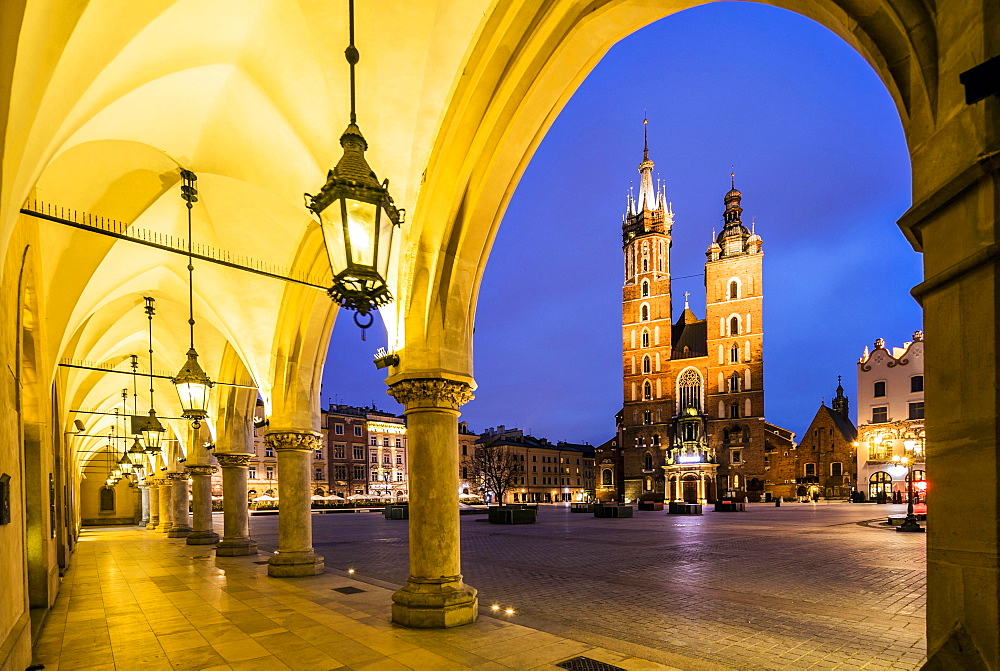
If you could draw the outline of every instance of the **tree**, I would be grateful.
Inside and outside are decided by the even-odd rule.
[[[477,482],[481,492],[492,492],[497,502],[502,503],[507,492],[516,482],[517,475],[520,471],[518,456],[510,446],[504,445],[487,445],[476,447],[471,459],[471,471],[472,479]]]

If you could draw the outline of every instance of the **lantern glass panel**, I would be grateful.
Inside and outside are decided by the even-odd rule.
[[[152,429],[145,429],[142,431],[143,437],[143,441],[146,447],[146,452],[156,452],[160,450],[162,438],[164,431]]]
[[[385,212],[380,212],[379,222],[378,251],[378,261],[376,269],[379,274],[384,280],[388,281],[388,276],[393,237],[396,227],[392,222]]]
[[[325,245],[333,274],[335,275],[347,267],[347,256],[346,243],[344,235],[343,212],[341,199],[337,199],[319,213],[321,225]]]
[[[207,416],[207,411],[210,391],[210,387],[207,383],[193,382],[181,382],[175,384],[184,416],[193,415]]]
[[[348,239],[350,251],[349,265],[374,268],[375,264],[374,252],[375,250],[379,208],[373,204],[346,198],[342,200],[343,206],[344,226]]]

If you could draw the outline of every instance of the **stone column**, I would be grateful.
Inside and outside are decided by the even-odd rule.
[[[160,508],[159,503],[159,490],[160,486],[157,480],[150,478],[148,482],[149,518],[146,525],[146,530],[155,530],[159,522],[159,512]]]
[[[141,503],[141,512],[139,524],[140,527],[146,527],[150,519],[150,486],[147,484],[139,484]]]
[[[173,472],[168,475],[173,481],[171,496],[171,504],[173,515],[172,524],[168,532],[168,538],[186,538],[191,532],[191,527],[189,523],[189,514],[190,498],[187,475],[183,472]]]
[[[216,468],[209,465],[186,465],[186,474],[192,479],[192,529],[185,542],[190,545],[208,545],[218,543],[219,537],[213,528],[211,484],[211,478]]]
[[[269,559],[268,575],[274,577],[296,577],[316,575],[324,571],[324,560],[314,552],[312,545],[311,497],[311,468],[314,451],[321,447],[321,434],[308,429],[271,429],[264,434],[265,443],[276,451],[278,459],[278,471],[279,525],[278,551]]]
[[[237,556],[257,554],[257,544],[250,538],[248,525],[249,515],[247,496],[248,488],[248,465],[254,455],[246,453],[217,453],[216,457],[222,470],[223,488],[223,510],[224,519],[223,538],[216,548],[216,556]]]
[[[473,398],[472,387],[467,383],[437,378],[403,379],[391,385],[389,393],[406,407],[409,466],[409,577],[406,586],[393,595],[392,621],[400,625],[418,628],[446,628],[475,622],[478,614],[477,591],[463,582],[460,570],[460,534],[457,478],[459,457],[457,422],[460,407]]]
[[[160,516],[159,523],[156,530],[163,533],[168,533],[173,525],[174,516],[174,512],[171,501],[172,495],[173,483],[168,477],[166,473],[164,473],[159,485],[159,506]]]

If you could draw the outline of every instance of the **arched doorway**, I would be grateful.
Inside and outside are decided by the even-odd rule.
[[[698,475],[690,474],[683,477],[682,484],[682,498],[685,503],[699,503],[699,484]]]
[[[869,480],[869,498],[872,499],[876,498],[880,495],[891,497],[893,488],[891,475],[883,470],[872,474]]]

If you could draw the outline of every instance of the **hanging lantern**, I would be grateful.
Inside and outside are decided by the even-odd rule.
[[[396,208],[388,191],[388,180],[380,183],[363,155],[369,146],[356,123],[354,82],[354,68],[359,59],[359,53],[353,43],[354,29],[353,0],[349,4],[350,43],[345,53],[351,71],[351,104],[350,123],[339,141],[345,152],[334,169],[329,171],[326,182],[318,195],[305,194],[307,208],[319,218],[329,262],[334,279],[328,293],[341,307],[355,311],[354,322],[363,329],[371,325],[373,318],[371,311],[392,301],[392,297],[386,282],[394,231],[402,222],[404,211]]]
[[[208,416],[208,407],[210,395],[210,391],[214,384],[198,363],[198,354],[192,346],[187,353],[187,361],[177,375],[172,380],[176,388],[182,409],[182,418],[193,420],[193,428],[200,428],[200,421]]]
[[[132,462],[128,456],[126,451],[117,461],[117,468],[119,472],[127,475],[132,472],[133,466]]]
[[[187,359],[179,372],[172,380],[176,388],[182,409],[182,418],[193,420],[192,428],[200,428],[200,420],[207,418],[210,391],[214,384],[199,364],[194,342],[194,332],[195,322],[193,308],[194,288],[193,284],[192,211],[193,203],[198,201],[198,191],[195,185],[198,177],[190,170],[181,170],[180,174],[182,179],[181,196],[187,208],[188,235],[189,309],[190,346],[187,352]]]
[[[142,466],[145,450],[140,440],[141,431],[140,434],[135,436],[134,441],[127,453],[127,455],[134,467],[140,468]]]
[[[142,439],[142,444],[139,443],[138,436],[130,451],[134,452],[137,446],[143,449],[146,454],[154,455],[161,451],[161,445],[163,436],[166,431],[165,427],[161,424],[152,408],[147,416],[133,416],[132,421],[132,430],[133,434],[141,435]]]

